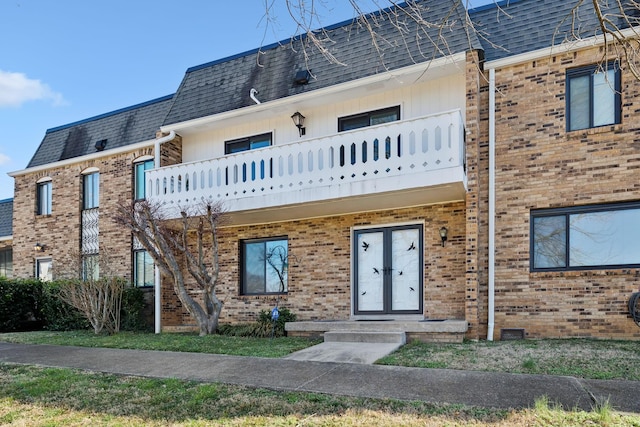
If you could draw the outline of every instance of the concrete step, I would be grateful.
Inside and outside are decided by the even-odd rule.
[[[324,342],[341,342],[364,343],[383,343],[398,344],[402,345],[406,343],[406,334],[403,332],[383,332],[361,331],[328,331],[324,333]]]

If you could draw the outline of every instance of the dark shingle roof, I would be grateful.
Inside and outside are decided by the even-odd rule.
[[[478,37],[485,49],[485,60],[491,61],[548,47],[566,42],[594,36],[601,33],[592,2],[583,2],[574,12],[577,2],[565,0],[506,0],[469,10],[469,15],[475,27]],[[617,25],[623,28],[627,26],[615,9],[617,2],[609,2],[610,9],[601,1],[604,13]],[[629,10],[632,22],[636,20],[633,10]]]
[[[346,21],[324,29],[331,40],[329,47],[331,54],[344,65],[331,63],[310,45],[307,37],[299,37],[188,69],[174,99],[173,105],[164,123],[168,125],[253,105],[249,95],[251,88],[257,89],[259,101],[264,102],[319,89],[464,51],[480,46],[475,36],[467,34],[466,11],[460,1],[423,0],[400,6],[420,11],[425,21],[435,24],[429,27],[416,25],[416,20],[409,17],[399,9],[392,8],[370,15],[370,22],[376,21],[380,26],[374,26],[380,51],[376,51],[370,32],[355,21]],[[296,71],[309,69],[313,75],[307,85],[295,85],[294,78]],[[404,31],[398,31],[397,25],[402,27]]]
[[[85,155],[96,152],[95,142],[107,139],[105,151],[155,138],[156,132],[160,127],[171,105],[172,95],[160,98],[77,122],[47,130],[45,137],[28,165],[29,168]]]
[[[5,199],[0,201],[0,237],[6,237],[12,235],[12,229],[13,207],[13,199]]]

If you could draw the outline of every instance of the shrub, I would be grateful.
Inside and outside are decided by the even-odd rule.
[[[60,290],[60,282],[48,282],[42,284],[42,291],[40,303],[44,329],[56,331],[84,330],[89,328],[89,324],[79,311],[63,301],[59,296]]]
[[[121,330],[132,331],[146,331],[150,329],[145,320],[144,313],[145,304],[143,291],[139,288],[129,287],[125,287],[122,298],[121,317]]]
[[[27,280],[8,279],[0,276],[0,332],[18,331],[38,329],[42,328],[42,317],[40,311],[39,302],[42,291],[41,282],[35,279]]]
[[[296,315],[286,308],[279,308],[279,319],[274,323],[271,318],[271,310],[262,310],[259,315],[257,322],[231,325],[219,325],[217,333],[221,335],[243,337],[257,337],[261,338],[274,337],[280,337],[285,336],[285,331],[284,326],[286,322],[292,322],[296,320]]]

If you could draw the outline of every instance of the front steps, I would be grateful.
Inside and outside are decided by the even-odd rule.
[[[344,340],[327,342],[369,342],[371,341],[352,341],[362,339],[382,339],[382,335],[367,335],[367,333],[383,334],[394,333],[402,333],[404,337],[404,343],[416,340],[424,342],[447,342],[451,343],[462,342],[469,325],[465,320],[446,319],[448,320],[383,320],[311,321],[291,322],[284,324],[288,336],[295,336],[319,338],[324,337],[326,342],[328,333],[329,340]]]
[[[406,334],[403,332],[375,332],[353,331],[328,331],[324,333],[324,342],[341,342],[364,343],[396,344],[403,345],[406,343]]]

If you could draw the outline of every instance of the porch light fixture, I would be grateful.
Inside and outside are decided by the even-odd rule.
[[[300,137],[305,135],[306,134],[306,130],[304,126],[304,122],[305,118],[300,112],[295,112],[291,117],[296,127],[298,128]]]
[[[439,229],[439,234],[441,238],[442,243],[442,247],[446,246],[445,245],[445,241],[447,240],[448,229],[444,226]]]
[[[40,244],[41,243],[36,243],[34,246],[34,250],[37,252],[43,252],[44,250],[44,245]]]

